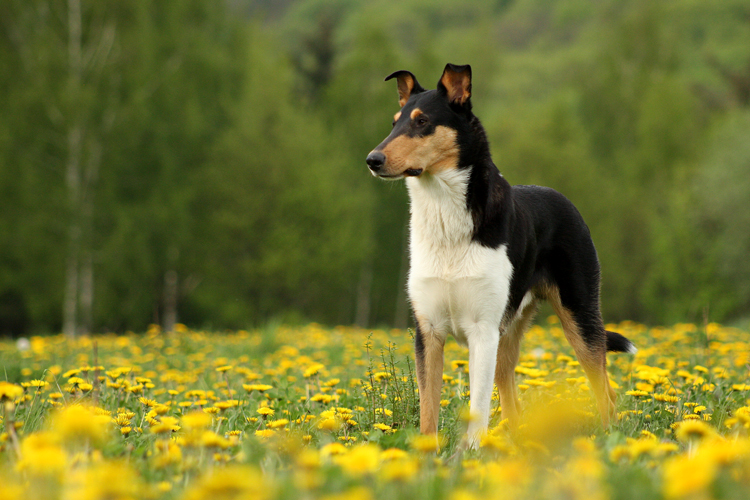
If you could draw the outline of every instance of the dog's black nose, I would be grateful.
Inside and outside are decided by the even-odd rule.
[[[366,161],[370,170],[375,173],[381,170],[385,162],[386,157],[384,153],[377,151],[373,151],[367,156]]]

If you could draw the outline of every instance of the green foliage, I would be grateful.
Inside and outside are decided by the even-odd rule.
[[[750,11],[746,1],[557,0],[372,2],[301,0],[269,4],[261,0],[164,2],[81,1],[79,46],[74,1],[8,0],[0,10],[0,236],[0,334],[60,330],[65,302],[71,299],[82,331],[139,329],[174,318],[193,325],[240,328],[274,319],[407,326],[408,312],[405,294],[408,203],[404,185],[378,182],[369,176],[362,158],[386,136],[397,105],[395,87],[382,78],[396,69],[411,69],[426,88],[433,87],[445,62],[473,64],[475,110],[487,128],[496,164],[512,184],[535,183],[557,188],[577,205],[591,229],[603,268],[602,302],[606,319],[630,318],[654,322],[703,319],[726,320],[750,315],[750,270],[747,265],[748,186],[747,111],[750,101]]]

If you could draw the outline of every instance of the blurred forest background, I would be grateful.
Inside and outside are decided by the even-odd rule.
[[[143,331],[152,322],[170,328],[176,321],[203,328],[243,328],[275,321],[404,326],[410,321],[405,292],[408,199],[403,184],[374,180],[364,164],[365,155],[386,136],[398,107],[395,83],[382,81],[393,70],[410,69],[425,87],[433,88],[446,62],[473,65],[475,111],[487,128],[496,165],[512,184],[544,184],[561,191],[578,206],[591,229],[603,268],[602,298],[605,321],[631,319],[654,323],[703,320],[736,321],[750,317],[750,0],[402,0],[398,2],[341,0],[2,0],[0,7],[0,333]]]

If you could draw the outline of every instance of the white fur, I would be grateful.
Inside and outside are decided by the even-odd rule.
[[[472,419],[468,431],[469,443],[476,447],[481,434],[487,430],[501,323],[507,303],[513,270],[504,245],[496,249],[488,248],[471,241],[473,230],[473,218],[466,205],[466,194],[470,170],[449,169],[435,174],[424,173],[418,178],[406,178],[411,200],[410,267],[408,291],[415,312],[426,330],[424,335],[433,335],[444,341],[448,334],[452,334],[459,343],[469,348],[469,363]]]

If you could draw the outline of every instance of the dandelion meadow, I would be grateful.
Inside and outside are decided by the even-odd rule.
[[[0,441],[0,499],[32,499],[400,499],[538,499],[542,498],[631,499],[747,499],[750,491],[750,345],[748,332],[715,324],[651,328],[631,323],[607,326],[630,337],[640,349],[636,355],[609,355],[609,370],[618,395],[618,417],[608,430],[601,427],[586,379],[553,316],[545,326],[534,326],[524,339],[522,359],[516,371],[523,406],[522,425],[510,430],[497,411],[478,451],[457,451],[466,422],[469,390],[466,351],[453,342],[447,344],[439,440],[418,435],[418,396],[414,372],[412,339],[409,331],[367,331],[353,328],[273,327],[251,332],[200,332],[181,327],[167,334],[154,327],[142,335],[99,335],[71,341],[61,336],[35,337],[27,343],[0,342],[2,421]]]

